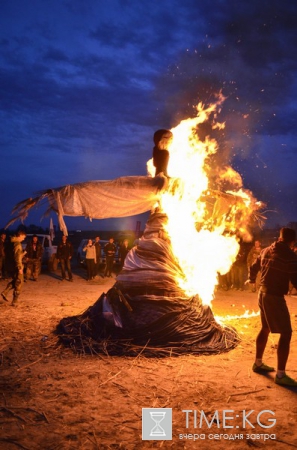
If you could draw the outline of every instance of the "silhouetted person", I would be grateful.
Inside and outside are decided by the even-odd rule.
[[[67,236],[62,236],[62,242],[58,245],[57,250],[57,258],[61,265],[61,269],[62,281],[66,279],[66,270],[67,270],[69,281],[73,281],[72,273],[71,268],[71,259],[73,255],[73,247],[71,243],[72,242],[67,241]]]
[[[104,245],[104,250],[106,257],[106,264],[104,274],[104,276],[111,277],[113,267],[115,252],[116,254],[116,246],[114,243],[114,239],[112,238],[110,238],[108,243]]]
[[[128,239],[125,239],[121,245],[120,248],[119,252],[120,256],[120,262],[121,268],[123,267],[125,259],[129,251],[130,250],[129,245]]]
[[[261,329],[256,340],[256,358],[253,367],[253,372],[260,373],[271,372],[275,369],[263,363],[262,359],[270,332],[280,334],[277,350],[277,373],[275,377],[275,383],[280,385],[289,386],[297,386],[297,381],[289,377],[285,372],[286,365],[289,354],[292,331],[290,316],[284,296],[288,293],[289,285],[290,280],[295,288],[297,288],[297,256],[292,249],[296,239],[296,234],[295,230],[288,228],[281,228],[279,239],[261,252],[256,261],[250,268],[249,277],[249,282],[255,283],[257,272],[261,271],[260,287],[258,296],[261,319]]]
[[[27,280],[30,279],[32,275],[34,281],[37,281],[39,275],[41,271],[43,248],[36,235],[34,235],[31,240],[26,247],[26,275],[25,277]]]
[[[250,250],[247,257],[247,267],[248,271],[249,271],[252,264],[256,261],[262,250],[261,242],[257,240],[256,240],[253,246]],[[251,289],[252,293],[257,291],[259,287],[260,277],[260,271],[257,276],[255,284],[251,285]]]
[[[0,279],[2,278],[6,278],[6,274],[5,257],[5,249],[6,233],[2,232],[0,235]]]
[[[101,237],[97,236],[95,238],[95,243],[94,243],[96,251],[96,255],[95,272],[95,276],[99,274],[100,270],[100,267],[102,255],[102,251],[100,242],[100,238]]]
[[[244,289],[244,284],[246,277],[246,255],[245,250],[243,245],[241,243],[239,251],[233,264],[231,269],[232,279],[233,289],[243,291]]]

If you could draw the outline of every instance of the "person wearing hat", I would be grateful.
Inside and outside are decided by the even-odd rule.
[[[154,134],[154,141],[155,145],[153,149],[153,164],[156,168],[155,175],[156,176],[162,172],[168,178],[167,168],[169,160],[169,153],[168,149],[173,139],[173,135],[171,131],[164,129],[159,129]]]

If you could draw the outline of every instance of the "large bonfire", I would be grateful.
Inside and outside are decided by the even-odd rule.
[[[125,177],[109,182],[89,182],[45,191],[35,198],[21,202],[15,209],[23,219],[28,210],[42,199],[47,198],[51,209],[58,213],[61,228],[65,230],[63,215],[82,215],[92,218],[97,218],[133,215],[151,208],[151,214],[142,236],[126,257],[125,264],[114,285],[108,292],[102,294],[96,303],[79,316],[63,318],[57,328],[61,341],[79,351],[98,353],[134,355],[139,353],[156,356],[172,354],[224,352],[234,348],[239,340],[236,330],[220,325],[215,319],[210,307],[218,281],[218,277],[228,272],[238,253],[240,240],[250,240],[249,225],[256,217],[261,218],[259,212],[261,205],[249,192],[243,189],[240,175],[230,167],[214,167],[212,157],[218,150],[218,143],[208,136],[199,137],[199,125],[211,119],[213,129],[225,126],[215,120],[223,98],[219,97],[217,102],[208,108],[198,105],[196,117],[183,121],[171,131],[174,137],[169,152],[168,178],[162,176],[154,177],[155,170],[151,160],[147,162],[148,177]],[[229,191],[221,190],[222,183],[226,184],[228,179]]]
[[[172,131],[174,138],[169,150],[170,156],[168,168],[169,178],[164,189],[161,189],[142,237],[129,254],[113,288],[101,296],[98,301],[81,316],[63,319],[58,328],[63,341],[80,349],[105,352],[109,354],[124,354],[133,355],[142,352],[147,355],[220,352],[232,349],[239,342],[236,330],[217,324],[210,308],[219,274],[227,274],[239,251],[239,239],[250,240],[248,228],[251,218],[256,215],[260,205],[249,192],[243,190],[240,176],[228,166],[220,170],[219,176],[234,185],[234,189],[225,193],[209,187],[209,174],[212,170],[209,157],[217,152],[217,142],[207,137],[202,141],[197,133],[197,127],[215,112],[221,100],[207,109],[198,104],[196,117],[182,122]],[[153,177],[155,169],[151,159],[147,165],[149,175]],[[224,127],[216,122],[215,127]]]

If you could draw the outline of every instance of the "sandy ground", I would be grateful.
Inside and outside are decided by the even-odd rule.
[[[27,282],[24,286],[19,307],[0,305],[1,322],[0,329],[0,449],[60,450],[127,449],[165,448],[180,449],[200,448],[237,449],[252,447],[282,450],[297,446],[296,420],[297,416],[296,390],[280,387],[274,384],[273,375],[265,376],[254,374],[251,370],[254,357],[254,345],[260,318],[230,319],[229,323],[236,327],[243,341],[236,349],[224,354],[145,359],[141,354],[136,358],[80,355],[59,345],[53,331],[61,318],[78,314],[94,303],[102,292],[106,291],[114,284],[114,279],[100,279],[94,282],[86,282],[84,269],[74,269],[74,282],[61,282],[58,274],[42,273],[38,282]],[[172,408],[172,440],[142,440],[142,408]],[[247,309],[257,311],[257,295],[249,292],[218,292],[213,303],[213,312],[221,316],[240,315]],[[287,297],[291,313],[294,332],[287,372],[297,378],[296,360],[297,320],[297,297]],[[265,361],[275,366],[278,335],[272,335],[268,343]],[[189,414],[189,425],[186,429],[186,414],[183,410],[195,410],[197,415],[197,427],[193,423],[194,412]],[[203,419],[201,429],[199,420],[202,412],[209,420],[209,428]],[[269,428],[264,428],[273,424],[268,420],[274,418],[277,423]],[[264,440],[264,434],[277,438]],[[4,288],[6,281],[0,281],[0,289]],[[195,434],[200,437],[195,442],[191,436]],[[224,414],[226,419],[224,429],[222,422]],[[248,422],[243,419],[248,414]]]

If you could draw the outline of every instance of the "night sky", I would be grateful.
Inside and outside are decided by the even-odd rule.
[[[0,118],[1,177],[0,228],[5,225],[15,204],[43,189],[90,180],[105,180],[130,175],[146,175],[146,161],[151,158],[154,131],[160,128],[172,128],[182,120],[195,115],[195,106],[200,101],[209,104],[220,90],[226,98],[219,119],[226,122],[226,129],[217,137],[219,144],[217,164],[229,164],[242,175],[245,188],[252,190],[255,196],[267,204],[267,227],[297,221],[297,126],[296,122],[297,74],[297,0],[214,0],[210,2],[194,0],[104,0],[28,0],[0,0]],[[106,227],[135,228],[136,218],[107,221],[65,218],[68,228],[99,229]],[[30,214],[25,224],[40,223],[41,210]],[[40,225],[47,227],[50,219],[43,219]]]

